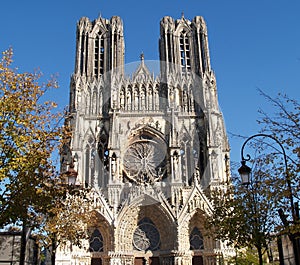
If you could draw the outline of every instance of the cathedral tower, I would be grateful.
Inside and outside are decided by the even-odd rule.
[[[78,173],[77,182],[83,186],[92,188],[93,194],[95,218],[92,224],[86,224],[90,232],[90,239],[85,250],[78,250],[69,253],[68,259],[62,252],[57,255],[57,262],[61,265],[65,259],[73,263],[77,259],[87,264],[161,264],[168,265],[217,264],[219,255],[224,250],[221,242],[216,242],[205,233],[205,216],[211,212],[212,206],[209,197],[212,190],[227,182],[229,178],[229,147],[222,114],[219,109],[217,95],[216,79],[211,69],[206,25],[204,19],[198,16],[191,21],[183,17],[177,20],[165,16],[160,23],[160,76],[155,76],[150,72],[143,54],[135,71],[129,78],[124,72],[124,44],[122,20],[117,16],[108,20],[101,17],[91,22],[88,18],[81,18],[77,26],[77,38],[75,71],[71,79],[70,92],[70,116],[67,121],[73,130],[70,145],[62,158],[62,170],[67,170],[71,157],[75,162],[75,169]]]

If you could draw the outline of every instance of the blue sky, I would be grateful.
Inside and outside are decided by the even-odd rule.
[[[257,110],[261,108],[268,109],[266,102],[258,93],[257,88],[264,90],[267,94],[275,96],[278,92],[284,92],[299,101],[300,67],[300,1],[296,0],[226,0],[189,0],[185,1],[167,0],[138,1],[134,0],[122,1],[76,0],[26,0],[1,1],[0,30],[0,50],[3,51],[12,45],[15,55],[15,65],[19,67],[20,71],[32,71],[39,67],[47,78],[52,74],[58,74],[60,89],[48,95],[53,100],[59,103],[61,108],[68,104],[70,76],[74,70],[75,52],[76,23],[83,16],[87,16],[92,20],[100,16],[107,18],[116,15],[121,17],[124,25],[125,47],[125,63],[129,63],[139,60],[139,56],[142,51],[146,60],[159,60],[158,50],[159,24],[161,17],[168,15],[174,18],[180,18],[183,11],[185,17],[190,20],[199,14],[205,18],[208,28],[211,61],[212,67],[216,74],[220,106],[224,116],[228,133],[241,134],[249,136],[258,131],[256,120],[258,116]],[[231,156],[232,161],[240,161],[239,153],[242,141],[229,136],[232,151]]]

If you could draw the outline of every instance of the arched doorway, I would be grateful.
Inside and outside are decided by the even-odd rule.
[[[192,265],[203,265],[203,257],[201,256],[193,256],[192,261]]]
[[[159,257],[150,257],[148,261],[148,262],[147,264],[147,259],[142,257],[136,257],[134,261],[134,265],[147,265],[145,264],[152,265],[160,265],[160,262]]]

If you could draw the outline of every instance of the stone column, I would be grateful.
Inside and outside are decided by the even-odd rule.
[[[134,263],[134,256],[130,254],[126,253],[110,252],[109,255],[110,257],[108,265],[133,265]]]
[[[192,265],[192,257],[191,253],[187,253],[178,251],[173,251],[170,255],[166,256],[160,258],[161,264],[162,265]]]

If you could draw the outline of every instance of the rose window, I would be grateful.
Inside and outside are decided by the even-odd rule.
[[[149,250],[154,251],[159,249],[160,241],[160,237],[159,233],[157,229],[150,219],[146,218],[144,218],[139,224],[135,231],[133,235],[133,244],[134,248],[138,250],[145,251]]]
[[[135,142],[129,146],[125,153],[123,163],[125,172],[128,178],[138,183],[152,183],[156,181],[161,180],[165,172],[166,158],[166,149],[164,144],[157,142],[153,140],[143,139]]]

